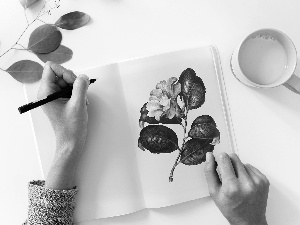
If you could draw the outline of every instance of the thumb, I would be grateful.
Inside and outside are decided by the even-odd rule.
[[[79,75],[74,82],[73,85],[72,95],[70,101],[73,101],[73,103],[81,105],[85,105],[86,103],[86,95],[88,87],[90,83],[89,81],[89,77],[88,76],[83,74],[84,75]]]
[[[204,169],[207,182],[210,195],[212,196],[216,194],[218,190],[221,185],[216,169],[216,162],[212,153],[211,152],[207,152],[206,155],[206,160],[205,167]]]

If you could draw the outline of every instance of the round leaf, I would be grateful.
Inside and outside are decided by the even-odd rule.
[[[215,145],[220,143],[220,133],[218,129],[216,127],[213,137],[213,141],[212,139],[211,145]]]
[[[214,135],[216,127],[209,123],[201,123],[203,124],[194,125],[196,126],[192,127],[188,134],[190,136],[188,137],[197,138],[210,138],[212,139]]]
[[[168,118],[167,115],[163,115],[160,119],[160,121],[158,121],[154,118],[156,117],[149,117],[148,114],[149,110],[148,112],[146,105],[148,104],[146,102],[141,109],[140,111],[141,115],[139,121],[140,127],[142,128],[144,127],[144,123],[146,122],[150,124],[180,124],[182,120],[182,119],[176,116],[176,115],[171,119]]]
[[[209,144],[210,143],[206,140],[198,139],[190,139],[185,143],[181,156],[180,162],[186,165],[196,165],[201,164],[201,163],[206,161],[206,154],[207,152],[211,152],[214,150],[214,146]]]
[[[90,18],[89,15],[86,14],[82,12],[76,11],[65,14],[66,15],[61,16],[56,22],[55,25],[63,29],[69,30],[73,30],[81,27],[85,25],[89,22]]]
[[[193,122],[191,126],[192,127],[198,124],[207,123],[209,123],[216,127],[216,124],[213,118],[209,115],[200,115],[202,116],[198,116]]]
[[[141,130],[140,135],[138,142],[139,147],[144,151],[146,149],[153,153],[159,154],[160,153],[170,153],[178,149],[178,139],[176,133],[171,129],[165,126],[161,125],[150,125],[145,127]]]
[[[187,68],[187,69],[183,71],[179,78],[179,82],[181,85],[181,92],[180,94],[183,99],[186,106],[188,110],[199,108],[205,101],[205,97],[206,89],[204,84],[201,78],[197,76],[194,70],[190,68]]]
[[[211,138],[211,140],[214,136],[217,128],[216,129],[216,124],[214,120],[211,116],[207,115],[204,115],[197,117],[193,122],[190,130],[188,134],[190,136],[188,137],[197,138]]]
[[[72,50],[62,45],[60,45],[56,50],[47,54],[42,54],[36,53],[36,54],[40,60],[42,60],[45,64],[47,61],[51,61],[55,63],[60,64],[64,63],[68,61],[72,58],[73,53]]]
[[[41,79],[43,70],[43,68],[39,63],[29,60],[21,60],[11,65],[6,71],[7,72],[15,79],[22,83],[32,83],[37,81]]]
[[[28,46],[28,50],[30,50],[34,52],[35,53],[42,53],[46,54],[51,52],[55,50],[59,47],[60,44],[62,39],[62,35],[60,31],[54,26],[46,24],[44,24],[35,29],[31,34],[29,40]]]
[[[40,0],[19,0],[21,4],[24,8],[25,9],[29,8],[29,7],[39,1]]]

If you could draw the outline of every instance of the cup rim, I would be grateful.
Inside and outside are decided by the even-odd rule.
[[[263,28],[254,31],[249,34],[245,37],[241,43],[237,48],[237,60],[238,66],[239,66],[242,73],[243,78],[249,83],[248,86],[252,86],[260,88],[268,88],[277,87],[287,82],[295,72],[297,64],[297,50],[294,43],[288,35],[282,31],[277,29],[271,28]],[[292,54],[294,54],[292,65],[290,68],[291,72],[288,75],[284,74],[276,81],[270,84],[259,84],[252,81],[245,75],[240,66],[239,57],[241,48],[245,43],[247,41],[256,33],[262,32],[263,31],[274,31],[278,33],[288,40],[289,44],[292,46],[293,52]],[[231,64],[231,68],[233,73],[238,80],[244,84],[246,84],[244,82],[239,79],[237,74],[234,73],[232,65]],[[233,59],[233,55],[232,53],[232,57]]]

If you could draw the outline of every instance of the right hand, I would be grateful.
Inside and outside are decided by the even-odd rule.
[[[229,155],[225,153],[221,153],[217,158],[219,172],[221,177],[218,176],[217,167],[213,154],[209,152],[206,156],[205,173],[210,195],[221,212],[229,222],[232,225],[267,225],[266,215],[265,217],[269,187],[270,184],[266,176],[253,166],[249,164],[244,165],[236,154]]]
[[[80,153],[84,149],[87,133],[87,129],[88,117],[86,101],[87,99],[87,90],[89,86],[89,78],[85,75],[76,76],[71,70],[68,70],[57,64],[51,62],[47,62],[44,68],[43,74],[38,94],[38,99],[41,99],[70,85],[74,86],[73,87],[71,99],[60,99],[47,103],[41,107],[49,119],[55,133],[57,146],[57,155],[64,154],[65,149],[71,149]]]

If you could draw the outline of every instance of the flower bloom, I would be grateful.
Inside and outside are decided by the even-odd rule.
[[[155,117],[155,118],[158,122],[162,116],[165,115],[168,119],[172,119],[175,115],[179,117],[181,116],[181,110],[176,100],[178,95],[181,91],[181,84],[177,82],[177,78],[173,77],[171,77],[166,81],[164,80],[157,84],[155,89],[151,91],[149,100],[147,104],[148,116],[151,117]]]

